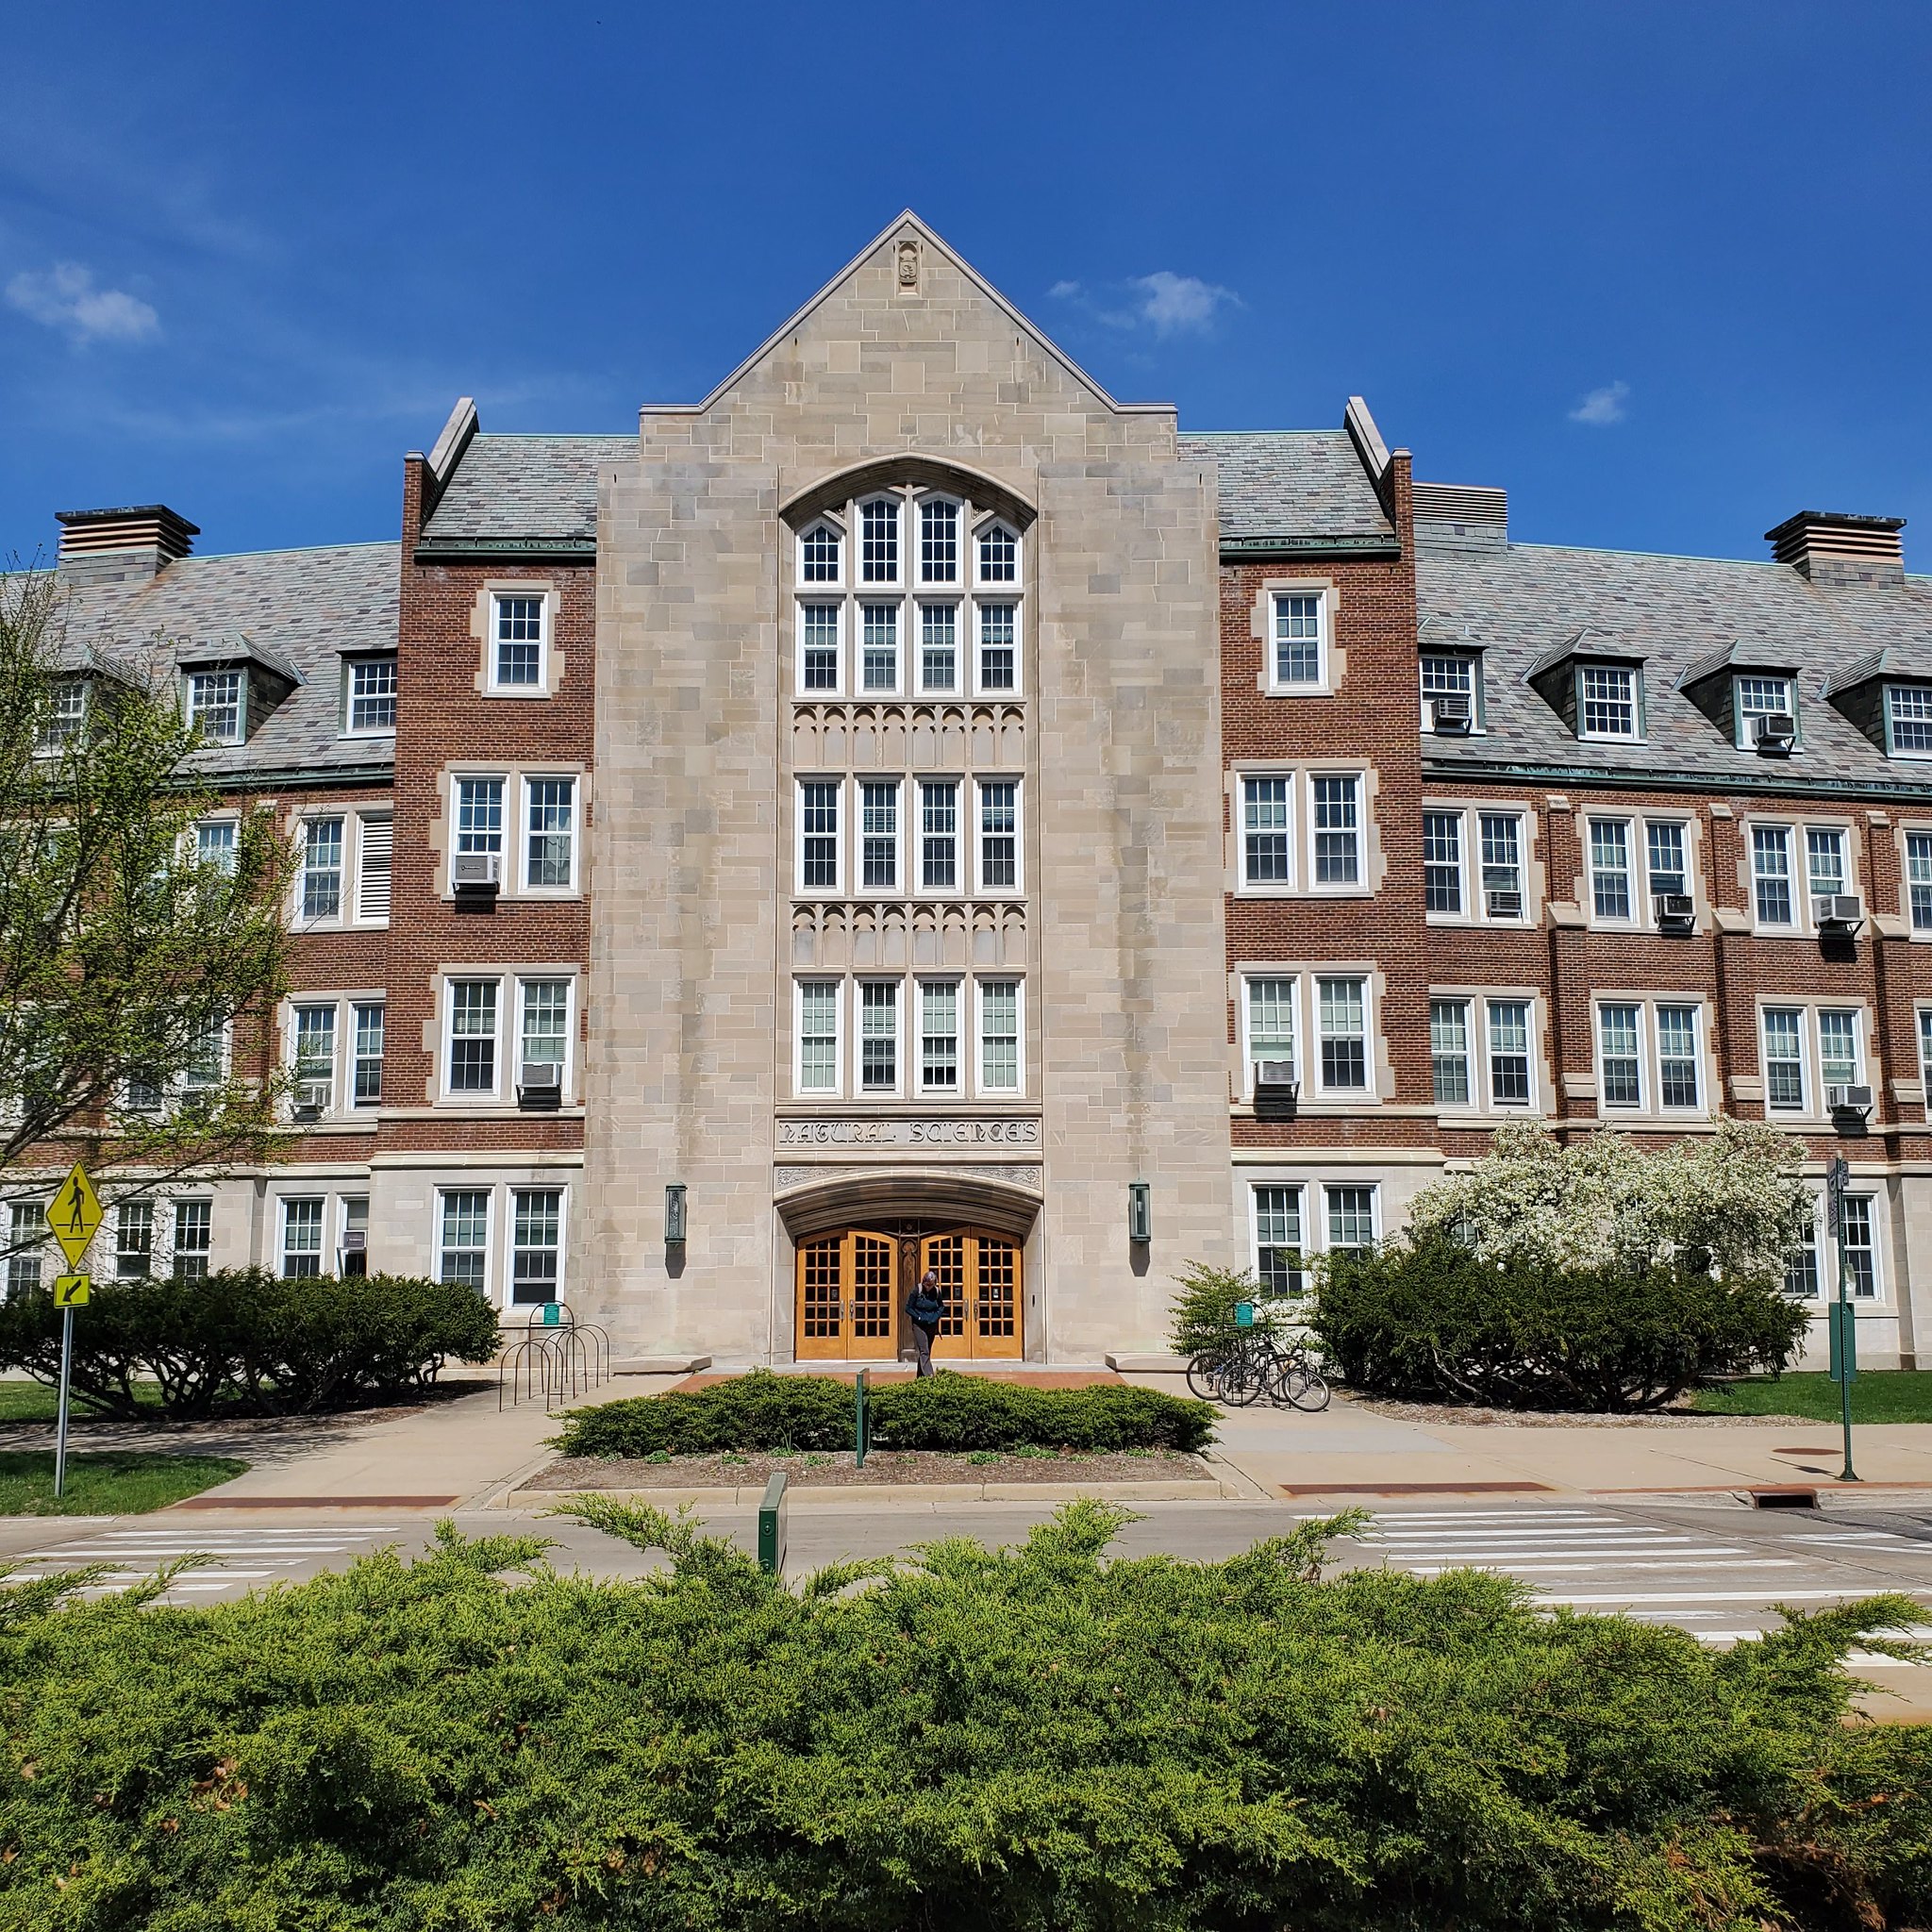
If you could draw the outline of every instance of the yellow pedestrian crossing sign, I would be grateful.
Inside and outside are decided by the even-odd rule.
[[[54,1285],[54,1305],[57,1308],[86,1306],[91,1296],[91,1277],[83,1273],[57,1276]]]
[[[104,1209],[91,1179],[77,1161],[63,1182],[48,1216],[49,1226],[73,1267],[77,1267],[103,1220]]]

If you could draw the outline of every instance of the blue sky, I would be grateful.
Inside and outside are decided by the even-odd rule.
[[[55,508],[162,499],[203,526],[205,551],[392,537],[403,451],[428,445],[457,393],[475,393],[487,429],[630,430],[640,402],[695,399],[908,203],[1118,396],[1175,400],[1190,428],[1333,425],[1356,391],[1429,479],[1507,484],[1517,537],[1752,558],[1769,525],[1801,507],[1907,515],[1907,567],[1932,574],[1932,8],[1922,0],[1457,4],[963,8],[631,7],[610,0],[284,8],[203,5],[168,13],[104,1],[40,12],[9,40],[8,111],[0,131],[0,555],[52,544]]]

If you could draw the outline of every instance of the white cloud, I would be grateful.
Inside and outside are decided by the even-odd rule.
[[[1630,394],[1630,386],[1624,381],[1617,380],[1588,392],[1576,407],[1569,412],[1569,420],[1592,426],[1609,426],[1624,421],[1627,413],[1625,405]]]
[[[158,316],[151,305],[123,291],[96,287],[91,271],[79,263],[61,262],[45,272],[21,272],[7,284],[6,298],[10,307],[45,325],[66,331],[78,342],[100,341],[136,341],[158,333]]]
[[[1236,291],[1194,277],[1163,270],[1106,286],[1106,296],[1076,280],[1063,278],[1049,289],[1050,297],[1074,303],[1092,319],[1108,326],[1125,331],[1147,328],[1159,338],[1208,331],[1221,308],[1241,305]]]
[[[1134,279],[1130,286],[1139,292],[1138,316],[1161,337],[1207,330],[1223,305],[1239,305],[1239,298],[1232,291],[1190,275],[1178,275],[1165,270]]]

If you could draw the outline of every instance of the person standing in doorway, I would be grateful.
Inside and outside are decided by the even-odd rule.
[[[945,1310],[937,1271],[929,1268],[908,1298],[906,1311],[912,1325],[917,1361],[917,1376],[925,1377],[933,1375],[932,1345]]]

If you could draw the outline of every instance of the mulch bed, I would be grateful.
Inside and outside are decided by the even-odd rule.
[[[1693,1429],[1759,1425],[1782,1429],[1818,1425],[1801,1417],[1778,1415],[1708,1415],[1675,1409],[1639,1414],[1604,1414],[1575,1411],[1516,1410],[1437,1403],[1420,1403],[1349,1394],[1337,1397],[1361,1409],[1396,1419],[1430,1425],[1463,1425],[1510,1427]]]
[[[675,1456],[666,1459],[567,1457],[552,1462],[520,1486],[520,1491],[571,1492],[580,1491],[747,1487],[764,1484],[773,1473],[784,1471],[794,1489],[963,1483],[1106,1483],[1209,1479],[1209,1468],[1199,1457],[1178,1452],[1014,1456],[873,1450],[861,1471],[850,1451],[789,1455],[750,1453],[741,1456]]]

